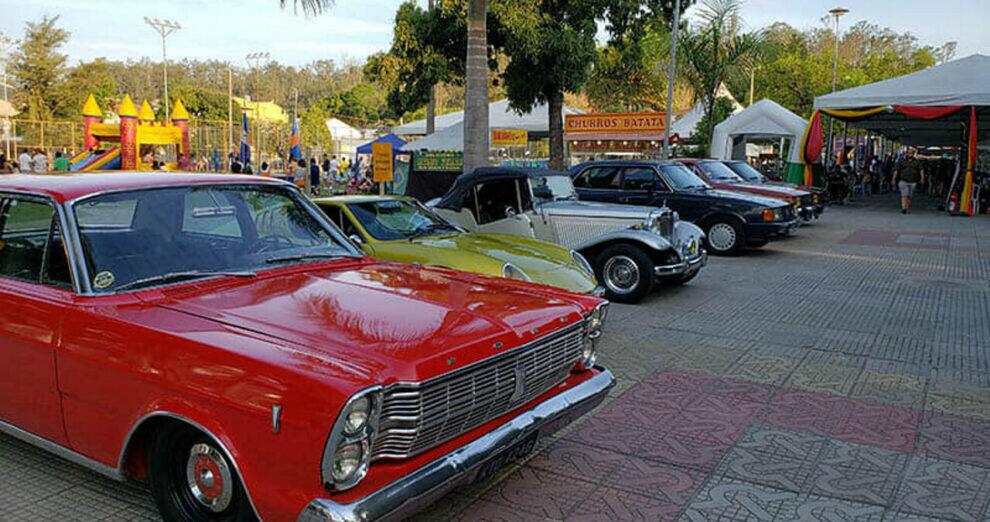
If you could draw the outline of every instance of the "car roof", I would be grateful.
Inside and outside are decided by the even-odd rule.
[[[103,173],[39,174],[17,174],[0,176],[0,191],[23,192],[51,197],[60,203],[99,193],[123,190],[133,190],[206,184],[249,183],[280,185],[288,185],[286,182],[272,178],[244,175],[194,173],[120,171]]]
[[[668,160],[644,160],[640,159],[636,160],[614,159],[610,160],[594,160],[581,163],[572,167],[570,171],[575,174],[578,169],[583,169],[588,167],[597,166],[619,165],[626,166],[665,166],[678,165],[681,160],[676,158]]]
[[[570,177],[569,173],[562,171],[556,171],[548,169],[512,167],[481,167],[473,170],[472,172],[460,175],[446,194],[442,196],[435,207],[457,210],[461,208],[464,195],[469,193],[471,187],[480,182],[491,181],[501,179],[515,179],[548,176],[559,176]]]

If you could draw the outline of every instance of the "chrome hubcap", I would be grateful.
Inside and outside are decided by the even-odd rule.
[[[203,506],[216,513],[224,511],[230,504],[233,493],[233,485],[231,472],[226,460],[219,451],[207,444],[201,443],[192,447],[187,461],[186,472],[188,486],[193,497]]]
[[[603,270],[604,283],[611,291],[621,294],[626,294],[632,292],[638,284],[640,279],[639,269],[634,260],[626,256],[616,256],[609,259],[606,263]]]
[[[710,245],[715,249],[721,251],[730,250],[735,245],[736,239],[736,233],[733,227],[727,223],[717,223],[710,228],[708,234],[708,240]]]

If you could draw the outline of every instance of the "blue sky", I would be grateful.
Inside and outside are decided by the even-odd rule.
[[[26,21],[39,19],[42,15],[61,15],[61,25],[73,33],[66,50],[72,60],[86,60],[101,56],[118,59],[160,56],[160,44],[156,34],[141,21],[143,16],[176,19],[185,27],[169,39],[169,58],[212,58],[244,64],[244,56],[249,52],[266,51],[282,63],[298,65],[320,58],[361,61],[368,55],[389,46],[394,13],[401,0],[339,0],[328,14],[309,18],[277,7],[277,0],[0,0],[0,33],[21,36]],[[910,31],[924,44],[938,45],[949,40],[958,41],[958,57],[976,53],[990,54],[990,0],[844,0],[839,3],[853,11],[843,19],[844,26],[863,19],[903,32]],[[802,28],[818,25],[820,18],[836,5],[836,0],[747,0],[742,11],[747,25],[754,28],[780,20]]]

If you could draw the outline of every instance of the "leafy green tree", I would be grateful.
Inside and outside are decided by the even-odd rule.
[[[51,17],[46,16],[40,22],[27,22],[22,44],[14,54],[10,70],[15,88],[15,101],[27,115],[29,119],[39,120],[51,118],[58,108],[61,93],[60,86],[65,77],[67,56],[59,51],[69,38],[69,32],[57,26],[59,16]]]
[[[744,73],[759,56],[763,40],[762,32],[741,32],[739,14],[741,3],[737,0],[706,0],[698,13],[699,24],[688,29],[680,40],[680,54],[685,76],[695,86],[697,97],[704,106],[704,128],[714,128],[716,103],[719,88],[733,77]]]
[[[113,110],[118,99],[117,85],[112,72],[111,64],[103,58],[98,58],[90,62],[81,63],[69,70],[59,89],[60,93],[57,105],[54,109],[57,117],[69,119],[78,118],[83,105],[89,94],[93,94],[100,108],[105,112]]]
[[[186,84],[175,86],[171,95],[176,99],[180,99],[192,118],[201,120],[214,121],[226,120],[228,115],[228,100],[226,92],[218,91]],[[241,117],[241,108],[236,102],[233,106],[233,119],[238,122]]]

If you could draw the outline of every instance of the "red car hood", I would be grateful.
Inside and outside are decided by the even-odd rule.
[[[755,193],[790,200],[794,198],[808,196],[807,192],[784,186],[777,186],[746,182],[739,182],[737,183],[720,183],[713,185],[719,188],[729,190]]]
[[[587,298],[545,287],[410,265],[371,262],[366,260],[326,263],[261,275],[257,278],[213,285],[193,285],[164,292],[160,306],[263,334],[290,343],[295,349],[319,358],[340,361],[364,373],[377,376],[381,383],[423,380],[511,349],[558,329],[579,322],[588,306]],[[499,341],[504,348],[492,348]]]

